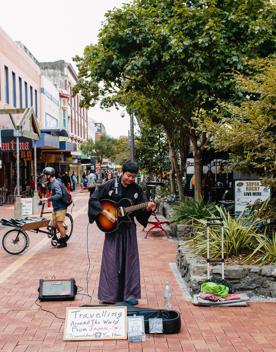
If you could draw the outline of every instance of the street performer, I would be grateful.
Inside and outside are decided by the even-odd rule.
[[[117,230],[111,233],[106,233],[105,238],[102,256],[102,260],[99,284],[98,295],[99,300],[103,303],[114,303],[124,301],[130,304],[134,305],[138,303],[138,299],[141,298],[140,271],[136,226],[134,219],[134,215],[141,225],[146,226],[151,213],[156,207],[155,202],[149,201],[143,210],[139,210],[133,213],[129,223],[122,222]],[[89,199],[89,207],[88,211],[89,221],[91,224],[99,214],[103,214],[108,220],[114,223],[116,220],[113,214],[105,209],[103,211],[100,200],[107,199],[117,202],[124,198],[129,199],[133,205],[148,202],[140,186],[134,182],[139,169],[136,163],[128,161],[123,165],[121,177],[110,180],[98,187]]]

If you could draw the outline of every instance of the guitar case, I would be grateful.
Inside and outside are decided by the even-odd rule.
[[[135,307],[131,305],[123,303],[118,303],[117,305],[127,305],[127,316],[144,316],[145,333],[149,334],[149,319],[156,318],[161,318],[163,322],[163,334],[172,334],[179,333],[181,328],[181,320],[180,313],[176,311],[172,310],[167,310],[147,308],[143,308]]]
[[[181,328],[181,320],[180,313],[176,311],[172,310],[167,310],[147,308],[143,308],[135,307],[125,302],[120,302],[113,304],[116,306],[127,306],[127,316],[144,316],[145,333],[149,334],[149,319],[156,318],[161,318],[163,322],[163,334],[172,334],[179,333]],[[107,305],[81,305],[81,307],[98,307],[105,306]]]

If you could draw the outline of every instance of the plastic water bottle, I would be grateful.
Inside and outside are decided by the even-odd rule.
[[[172,307],[171,302],[171,298],[172,294],[170,286],[168,279],[165,284],[164,291],[163,290],[164,304],[164,308],[168,310],[170,310]]]

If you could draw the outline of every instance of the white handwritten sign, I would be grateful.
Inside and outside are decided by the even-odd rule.
[[[68,307],[66,313],[66,318],[64,330],[64,340],[95,340],[118,339],[127,339],[127,307],[109,306],[105,307]]]
[[[21,198],[22,214],[22,216],[28,215],[32,215],[32,205],[33,201],[32,198]]]

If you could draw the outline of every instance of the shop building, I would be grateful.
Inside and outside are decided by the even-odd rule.
[[[4,30],[0,28],[0,109],[21,108],[19,109],[33,107],[34,113],[38,123],[40,125],[41,109],[40,88],[41,76],[41,72],[37,63],[22,49],[21,45],[13,41]],[[0,187],[6,186],[10,192],[15,188],[16,178],[15,174],[16,156],[13,137],[5,130],[5,126],[1,122],[0,117],[1,142],[0,155]],[[22,189],[24,189],[34,173],[33,166],[33,159],[32,144],[31,140],[26,139],[21,141],[20,160],[20,173],[21,177],[20,182]]]
[[[73,88],[77,82],[78,78],[73,66],[63,60],[60,60],[55,62],[42,62],[39,64],[43,74],[45,76],[52,82],[59,91],[60,111],[60,119],[59,130],[63,130],[67,132],[68,136],[60,136],[59,145],[59,151],[63,153],[57,156],[60,169],[68,171],[71,175],[74,170],[80,181],[81,175],[81,159],[77,153],[71,153],[80,151],[80,145],[88,139],[88,114],[87,109],[80,107],[81,96],[78,94],[74,96],[73,93]]]

